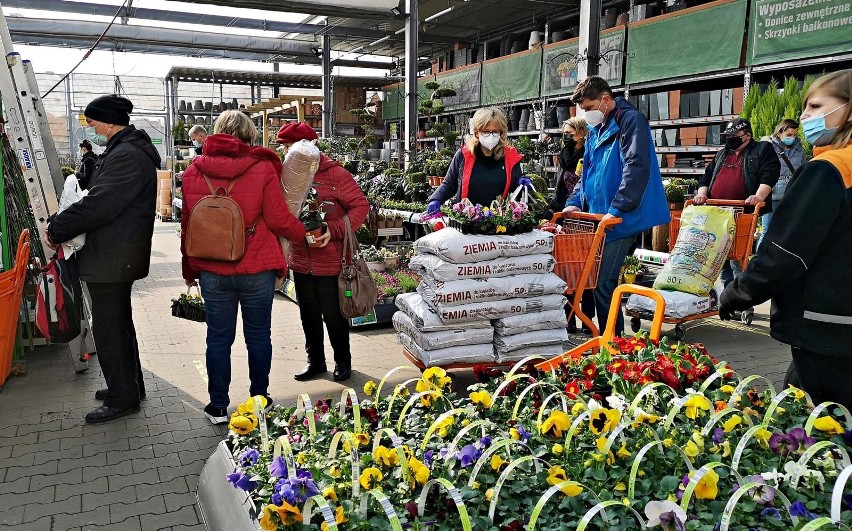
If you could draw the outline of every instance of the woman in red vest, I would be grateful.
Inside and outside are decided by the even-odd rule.
[[[437,213],[444,202],[452,197],[455,202],[468,198],[472,203],[487,206],[497,198],[504,198],[520,184],[530,185],[529,180],[523,177],[520,162],[523,156],[507,142],[508,125],[506,116],[501,109],[492,107],[477,110],[472,120],[472,135],[468,136],[466,143],[456,152],[442,184],[430,197],[427,212],[431,214]]]

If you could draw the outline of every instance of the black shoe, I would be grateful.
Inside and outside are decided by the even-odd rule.
[[[333,374],[333,381],[343,381],[349,379],[351,376],[351,366],[344,366],[336,365]]]
[[[298,381],[305,381],[310,380],[316,376],[323,374],[327,372],[327,367],[325,364],[321,365],[317,365],[309,363],[302,371],[294,375],[294,379]]]
[[[108,422],[133,413],[140,411],[140,406],[138,405],[125,409],[109,407],[109,406],[102,405],[85,416],[85,420],[87,423],[94,424]]]
[[[105,400],[108,394],[108,389],[101,389],[95,392],[95,399],[101,401]],[[143,392],[140,396],[140,400],[145,400],[147,395]]]
[[[228,414],[226,408],[220,408],[216,407],[209,403],[204,409],[205,416],[208,418],[213,425],[220,425],[228,423]]]

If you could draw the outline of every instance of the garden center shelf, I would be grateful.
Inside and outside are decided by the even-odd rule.
[[[735,114],[731,114],[729,115],[721,115],[698,117],[661,120],[654,120],[648,122],[651,128],[659,127],[670,127],[705,124],[712,124],[730,121],[739,116]]]
[[[658,154],[667,153],[704,153],[717,151],[724,147],[723,145],[701,145],[697,146],[680,146],[656,147],[655,149]]]
[[[680,168],[677,167],[673,168],[660,168],[660,172],[663,174],[668,174],[691,175],[703,175],[706,171],[702,168]]]

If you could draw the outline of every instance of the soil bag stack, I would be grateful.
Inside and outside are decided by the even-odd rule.
[[[467,235],[449,228],[432,233],[414,243],[415,253],[409,266],[423,276],[417,292],[397,301],[398,306],[410,317],[415,313],[412,323],[420,334],[418,340],[406,331],[404,317],[395,317],[394,322],[402,343],[414,343],[421,351],[429,351],[431,337],[423,326],[440,324],[470,335],[466,343],[460,340],[438,356],[433,352],[428,352],[429,364],[421,355],[421,360],[428,365],[443,365],[466,362],[464,353],[484,345],[485,335],[477,331],[486,326],[492,335],[489,345],[492,349],[491,360],[477,359],[477,363],[488,361],[504,362],[522,358],[530,354],[555,355],[563,353],[562,342],[568,339],[563,308],[566,302],[563,293],[566,287],[565,282],[553,273],[554,261],[552,256],[553,236],[541,230],[511,236],[503,235]]]

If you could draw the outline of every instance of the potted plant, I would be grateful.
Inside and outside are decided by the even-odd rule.
[[[637,276],[641,270],[641,264],[638,258],[632,255],[626,257],[623,263],[623,283],[628,284],[635,284]]]
[[[396,213],[394,217],[394,228],[402,228],[404,220],[403,215],[400,213]]]
[[[665,186],[665,192],[670,211],[678,211],[683,210],[685,199],[685,195],[683,190],[679,185],[672,183]]]
[[[386,248],[382,248],[381,251],[382,255],[382,259],[386,269],[394,270],[398,268],[400,264],[400,257],[396,252]]]
[[[385,229],[387,225],[386,224],[386,219],[384,214],[379,214],[379,215],[376,220],[376,226],[378,230]]]
[[[305,204],[302,208],[299,219],[305,224],[306,236],[309,247],[319,247],[320,245],[315,239],[323,234],[327,230],[327,226],[324,222],[325,215],[327,213],[325,209],[333,203],[319,200],[315,189],[311,188],[307,198]]]
[[[385,267],[383,260],[383,257],[380,250],[370,244],[369,246],[361,246],[361,253],[368,268],[372,271],[378,271],[376,272],[384,271]]]

